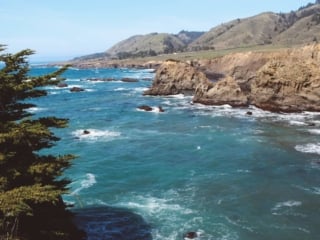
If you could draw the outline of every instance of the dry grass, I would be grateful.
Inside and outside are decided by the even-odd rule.
[[[113,61],[122,63],[129,62],[135,62],[137,63],[153,61],[164,61],[168,59],[172,59],[184,61],[199,59],[212,59],[229,54],[234,53],[241,52],[256,51],[260,51],[264,52],[269,51],[275,51],[277,50],[289,48],[290,47],[285,46],[275,45],[256,45],[258,46],[253,46],[238,48],[227,49],[221,50],[196,51],[192,52],[185,52],[169,54],[164,54],[152,57],[137,58],[133,59],[115,60]]]

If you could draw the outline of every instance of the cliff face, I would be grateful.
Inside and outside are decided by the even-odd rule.
[[[319,57],[320,45],[308,47],[287,52],[285,55],[276,57],[267,62],[257,73],[255,80],[251,85],[251,103],[259,107],[272,110],[291,111],[299,111],[303,110],[320,111],[320,66]]]
[[[189,92],[193,93],[195,102],[212,105],[229,104],[233,106],[241,106],[254,105],[263,109],[274,111],[320,111],[320,45],[311,45],[305,47],[274,52],[252,52],[231,54],[226,56],[211,60],[206,60],[195,62],[191,64],[174,61],[167,61],[159,68],[152,86],[145,94],[158,95],[166,95]]]
[[[191,65],[187,63],[173,60],[167,60],[158,68],[152,87],[143,94],[148,95],[171,95],[183,93],[184,94],[194,94],[196,88],[200,85],[211,86],[210,82],[209,82],[204,73],[201,72]]]

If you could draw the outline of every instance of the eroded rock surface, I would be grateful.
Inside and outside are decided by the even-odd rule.
[[[232,106],[241,106],[254,105],[260,108],[273,111],[282,111],[286,112],[297,111],[320,111],[320,45],[310,45],[304,47],[286,50],[280,50],[273,52],[255,52],[237,53],[210,60],[195,61],[188,63],[170,60],[163,63],[158,69],[152,87],[144,93],[150,95],[170,95],[182,93],[188,93],[194,96],[194,102],[212,105],[228,104]]]

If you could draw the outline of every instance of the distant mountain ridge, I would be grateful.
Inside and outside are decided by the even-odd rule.
[[[285,13],[276,13],[268,12],[259,14],[255,16],[243,19],[238,19],[216,26],[189,45],[189,50],[212,49],[222,49],[271,44],[290,46],[309,43],[320,40],[320,5],[318,1],[314,4],[309,4],[305,7],[301,7],[299,10],[284,14]]]
[[[152,33],[145,35],[135,35],[116,44],[105,52],[92,54],[74,59],[76,61],[84,61],[90,59],[121,59],[150,56],[154,56],[162,54],[186,51],[192,51],[220,49],[227,49],[252,46],[273,44],[276,45],[291,46],[311,43],[320,41],[320,0],[316,0],[315,3],[310,3],[296,10],[289,13],[279,13],[267,12],[243,19],[236,19],[219,25],[214,27],[207,32],[196,32],[182,31],[177,34],[159,33]]]

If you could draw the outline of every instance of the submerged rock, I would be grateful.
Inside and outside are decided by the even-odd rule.
[[[86,130],[85,131],[84,129],[83,134],[86,135],[90,134],[90,131]]]
[[[184,239],[194,239],[198,237],[198,236],[197,232],[188,232],[184,235]]]
[[[138,109],[146,111],[152,111],[153,109],[153,108],[147,105],[142,105],[138,107]]]
[[[165,112],[165,110],[160,106],[154,108],[147,105],[142,105],[137,108],[144,111],[146,111],[151,112],[149,111],[161,112]]]
[[[131,83],[132,82],[138,82],[139,80],[138,79],[130,78],[122,78],[121,81],[123,82],[127,82]]]
[[[158,108],[159,112],[165,112],[163,108],[160,106]]]
[[[84,89],[79,87],[73,87],[69,90],[72,92],[80,92],[84,91]]]
[[[62,88],[68,87],[68,84],[67,84],[63,82],[61,84],[60,82],[57,86],[57,87]]]

